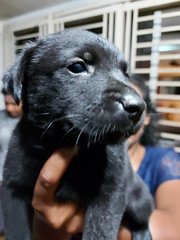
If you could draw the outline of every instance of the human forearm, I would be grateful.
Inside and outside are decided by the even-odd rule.
[[[150,217],[149,222],[149,228],[152,238],[152,240],[179,240],[180,238],[180,231],[178,226],[177,225],[179,221],[175,214],[168,212],[168,211],[156,209],[157,210],[154,210]],[[131,240],[132,238],[131,232],[126,228],[125,227],[121,227],[121,228],[118,235],[118,240]]]
[[[153,240],[179,240],[180,238],[180,231],[178,226],[177,226],[179,221],[177,217],[176,218],[176,213],[170,212],[164,210],[160,210],[156,209],[158,210],[154,210],[150,217],[149,222],[149,227],[152,237]]]

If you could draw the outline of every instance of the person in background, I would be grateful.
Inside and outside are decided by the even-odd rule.
[[[19,105],[16,104],[12,96],[4,89],[2,89],[2,93],[4,96],[5,109],[1,110],[0,113],[0,193],[1,191],[1,187],[3,171],[3,167],[6,156],[7,151],[9,142],[12,132],[20,117],[22,113],[22,103]],[[0,234],[4,233],[3,232],[3,222],[1,210],[1,198],[0,201]],[[0,194],[1,196],[1,192]]]
[[[130,78],[130,82],[132,86],[144,99],[147,105],[147,110],[143,125],[139,131],[134,135],[130,136],[128,140],[129,150],[128,152],[131,164],[133,168],[141,177],[147,185],[155,200],[155,209],[151,215],[149,221],[149,226],[152,237],[153,240],[176,240],[180,239],[180,225],[179,221],[180,217],[180,209],[179,205],[180,199],[180,158],[173,148],[166,148],[158,145],[159,141],[159,136],[157,120],[158,120],[158,115],[155,108],[150,99],[148,86],[145,84],[145,80],[138,75],[132,75]],[[119,235],[119,239],[131,239],[131,235],[128,230],[123,228]]]
[[[155,208],[149,219],[149,227],[153,240],[180,240],[180,160],[179,155],[175,152],[173,148],[165,148],[158,146],[157,115],[156,111],[150,100],[149,93],[149,89],[145,84],[143,79],[137,75],[133,75],[129,77],[132,86],[143,98],[147,105],[147,110],[143,125],[139,131],[128,139],[129,150],[128,152],[133,169],[139,174],[147,185],[155,200]],[[35,240],[69,240],[74,234],[79,232],[83,229],[84,217],[84,210],[76,203],[69,202],[65,204],[58,203],[55,198],[56,189],[73,156],[73,151],[70,149],[62,149],[56,151],[47,161],[43,167],[36,182],[32,204],[35,210],[34,223]],[[118,240],[125,240],[132,239],[132,233],[126,228],[120,225]],[[74,238],[72,239],[81,239],[80,237]]]

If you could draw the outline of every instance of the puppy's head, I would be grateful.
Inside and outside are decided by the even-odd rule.
[[[17,103],[22,97],[24,108],[24,118],[41,129],[45,136],[55,130],[57,135],[58,129],[64,130],[63,134],[60,130],[59,133],[65,137],[76,136],[76,143],[85,137],[92,142],[124,138],[135,132],[141,124],[145,107],[145,103],[141,98],[129,85],[126,71],[127,65],[118,49],[112,44],[97,35],[90,32],[78,30],[67,30],[56,34],[47,36],[34,43],[28,44],[14,64],[8,69],[3,78],[4,84],[9,91],[13,94]]]

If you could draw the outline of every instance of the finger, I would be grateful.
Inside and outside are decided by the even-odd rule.
[[[59,184],[60,180],[67,168],[74,154],[74,151],[70,149],[62,149],[54,152],[51,157],[47,160],[42,169],[37,180],[34,190],[33,200],[32,203],[34,208],[38,210],[38,205],[41,204],[46,203],[47,205],[48,201],[50,203],[54,200],[56,189]]]
[[[85,212],[82,210],[81,210],[77,212],[71,219],[66,222],[65,227],[66,232],[70,234],[74,234],[77,233],[82,232],[83,226],[84,226],[85,218]]]
[[[70,220],[77,212],[79,208],[78,204],[77,204],[73,202],[69,202],[67,203],[60,203],[62,204],[57,203],[49,206],[46,205],[43,209],[43,207],[41,207],[39,212],[35,211],[36,216],[43,221],[47,222],[53,229],[57,229],[61,228],[64,224],[66,222]]]
[[[33,221],[33,240],[51,240],[49,239],[57,240],[61,239],[66,240],[70,240],[71,238],[71,236],[64,231],[64,230],[60,228],[61,229],[55,229],[53,228],[48,224],[40,219],[35,215]]]

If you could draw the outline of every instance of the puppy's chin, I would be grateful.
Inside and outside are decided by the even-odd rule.
[[[114,144],[120,144],[126,140],[127,138],[127,136],[126,135],[119,132],[115,132],[113,133],[109,133],[105,136],[104,136],[100,139],[101,143],[106,144],[111,144],[109,145]]]
[[[126,130],[126,128],[122,131],[121,129],[121,131],[119,130],[113,131],[113,129],[108,132],[104,135],[101,136],[101,135],[97,137],[98,141],[97,140],[97,144],[98,142],[104,144],[118,144],[118,143],[120,144],[127,140],[130,136],[135,134],[140,128],[141,124],[139,124],[133,127],[128,129],[128,127]]]
[[[97,144],[104,144],[102,145],[111,144],[120,144],[127,140],[129,137],[130,136],[134,134],[139,130],[141,126],[143,121],[140,121],[136,124],[132,124],[128,125],[123,128],[119,126],[116,126],[116,127],[113,125],[105,130],[102,128],[95,128],[94,126],[94,134],[91,130],[91,135],[87,132],[83,134],[82,135],[79,140],[79,145],[85,145],[89,146]]]

